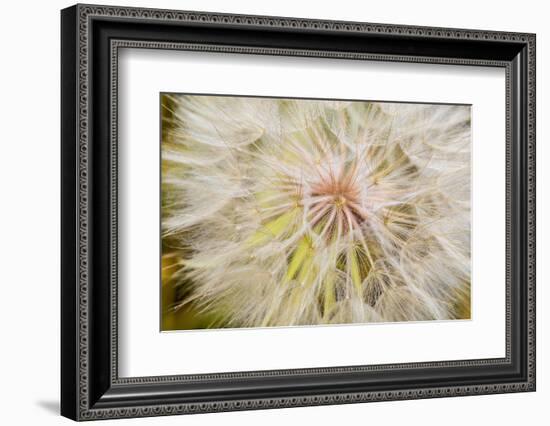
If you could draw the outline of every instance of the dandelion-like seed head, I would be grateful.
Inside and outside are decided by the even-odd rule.
[[[469,108],[464,106],[395,104],[225,97],[168,95],[163,104],[168,111],[163,138],[163,237],[177,247],[180,268],[171,277],[170,285],[186,288],[176,307],[191,305],[203,312],[215,312],[220,319],[214,326],[261,326],[464,318],[469,316],[470,257],[469,217],[470,135]]]

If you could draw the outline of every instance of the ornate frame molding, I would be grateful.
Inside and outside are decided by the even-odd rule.
[[[67,299],[63,301],[63,351],[66,357],[75,356],[63,379],[62,413],[74,419],[85,420],[119,417],[130,417],[315,405],[528,391],[535,390],[535,38],[533,34],[315,20],[304,19],[80,5],[64,10],[64,60],[73,63],[64,65],[67,73],[74,73],[73,87],[66,88],[63,108],[66,119],[70,116],[67,108],[74,108],[75,130],[64,135],[63,148],[72,147],[63,160],[65,176],[74,180],[63,190],[74,191],[73,196],[65,195],[64,210],[75,215],[74,231],[67,226],[63,239],[66,249],[63,253],[63,264],[71,262],[76,276],[64,278],[63,292],[73,292],[70,298],[76,304],[69,308]],[[506,68],[507,150],[507,185],[506,336],[506,358],[491,359],[352,367],[331,367],[316,369],[214,374],[210,375],[119,378],[117,364],[117,195],[117,90],[118,52],[119,48],[144,48],[211,51],[245,54],[290,55],[383,61],[437,63],[502,67]],[[90,343],[95,337],[91,330],[90,285],[91,253],[93,197],[91,190],[93,182],[90,158],[92,99],[91,63],[92,55],[92,23],[96,20],[150,24],[175,23],[179,25],[215,25],[230,28],[278,29],[282,31],[372,35],[383,37],[409,37],[413,39],[499,43],[516,46],[526,51],[522,58],[526,72],[524,81],[512,80],[518,64],[510,60],[351,52],[292,48],[236,46],[133,39],[110,39],[109,49],[110,129],[110,287],[110,344],[109,387],[115,390],[128,386],[167,385],[174,383],[214,382],[218,380],[332,374],[429,368],[467,367],[511,364],[513,314],[511,306],[512,295],[512,243],[518,223],[512,222],[513,190],[523,192],[520,201],[525,202],[526,224],[525,257],[526,357],[522,379],[499,383],[403,388],[392,390],[333,392],[296,396],[277,396],[262,398],[236,398],[197,402],[164,402],[152,404],[128,404],[116,402],[114,397],[102,403],[90,387],[91,375],[97,373],[97,369],[91,366],[90,357],[93,350]],[[512,139],[517,131],[511,125],[516,106],[511,102],[518,90],[525,90],[524,123],[526,127],[525,154],[525,182],[513,181],[512,161],[519,161],[512,151]],[[72,238],[76,240],[70,248],[65,240]],[[73,321],[72,328],[65,327],[67,321]],[[68,104],[74,93],[76,101]],[[74,391],[75,398],[67,396]]]

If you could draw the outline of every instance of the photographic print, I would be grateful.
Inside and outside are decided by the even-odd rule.
[[[61,301],[61,415],[76,421],[486,395],[536,391],[536,33],[436,27],[77,4],[61,11]]]
[[[175,330],[296,326],[470,319],[471,295],[471,105],[279,98],[160,93],[161,146],[161,331]]]

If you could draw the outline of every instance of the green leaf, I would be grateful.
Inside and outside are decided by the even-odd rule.
[[[298,208],[294,209],[281,215],[264,225],[255,233],[249,238],[247,242],[249,246],[253,247],[261,245],[266,243],[273,239],[277,238],[283,235],[296,218],[299,212]]]
[[[352,281],[355,288],[357,292],[361,297],[362,293],[362,284],[361,275],[356,251],[353,247],[349,252],[348,256],[351,275]]]
[[[312,249],[311,245],[311,241],[307,237],[303,237],[295,251],[292,254],[284,281],[288,282],[294,278],[297,272],[302,266],[307,257],[310,257]]]

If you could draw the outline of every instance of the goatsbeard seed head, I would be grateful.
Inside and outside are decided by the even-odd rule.
[[[221,326],[263,326],[462,318],[469,312],[470,260],[470,111],[468,106],[397,104],[199,96],[165,95],[174,111],[166,121],[162,152],[163,170],[163,237],[177,246],[182,267],[173,277],[170,285],[187,287],[179,305],[192,304],[201,311],[219,313]]]

